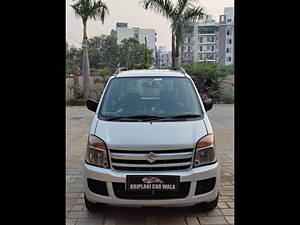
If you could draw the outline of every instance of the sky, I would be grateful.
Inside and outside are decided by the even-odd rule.
[[[109,35],[111,30],[116,28],[116,22],[127,22],[129,28],[136,27],[147,29],[155,29],[157,36],[156,46],[166,46],[169,51],[171,48],[171,41],[170,22],[162,16],[149,10],[143,9],[139,3],[139,0],[101,0],[106,3],[110,12],[106,17],[103,25],[100,20],[97,21],[89,20],[87,26],[87,32],[88,38],[103,34]],[[69,44],[79,47],[81,44],[83,34],[82,29],[82,23],[81,19],[75,17],[74,11],[70,6],[73,2],[73,0],[66,0],[66,39]],[[224,10],[224,7],[234,7],[234,0],[199,0],[199,5],[205,8],[205,13],[212,15],[214,20],[219,21],[219,15],[223,14]],[[174,3],[178,0],[172,0]]]

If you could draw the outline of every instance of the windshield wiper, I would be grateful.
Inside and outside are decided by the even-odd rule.
[[[195,114],[183,114],[181,115],[174,116],[168,117],[163,118],[166,119],[176,119],[179,118],[177,119],[184,118],[197,118],[202,116],[203,115]]]
[[[117,117],[106,118],[105,120],[109,121],[122,120],[127,120],[125,119],[134,120],[140,120],[144,121],[161,120],[176,119],[195,118],[200,117],[203,115],[195,114],[182,114],[184,115],[180,115],[168,117],[163,117],[147,115],[135,115],[131,116]]]
[[[184,114],[182,115],[174,116],[171,118],[192,118],[201,117],[201,115],[197,114]]]
[[[131,119],[140,119],[146,121],[152,120],[152,119],[156,120],[157,119],[161,119],[165,117],[152,116],[148,115],[133,115],[133,116],[117,117],[106,118],[105,120],[110,121],[116,120]]]

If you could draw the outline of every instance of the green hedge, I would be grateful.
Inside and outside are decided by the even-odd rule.
[[[66,101],[66,106],[85,106],[86,104],[86,100],[82,99],[70,99]]]
[[[228,92],[228,93],[224,99],[224,103],[227,104],[233,104],[234,102],[234,90],[235,89],[231,88],[230,89]]]

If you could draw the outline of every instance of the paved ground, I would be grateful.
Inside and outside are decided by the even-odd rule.
[[[215,210],[209,212],[199,211],[192,207],[180,208],[131,208],[109,207],[104,211],[92,214],[87,211],[84,205],[82,182],[82,173],[81,164],[84,157],[86,141],[89,128],[93,114],[84,107],[66,107],[67,119],[67,133],[66,180],[66,224],[69,225],[147,225],[165,225],[169,224],[176,225],[209,225],[234,224],[234,186],[233,175],[234,177],[233,152],[234,145],[233,140],[233,117],[234,105],[215,105],[213,109],[208,113],[215,132],[216,142],[219,152],[218,152],[221,165],[221,180],[219,204]]]

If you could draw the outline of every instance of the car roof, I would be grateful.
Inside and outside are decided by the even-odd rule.
[[[151,76],[156,77],[154,76],[167,77],[185,77],[189,75],[187,75],[175,70],[164,70],[154,69],[152,70],[128,70],[119,72],[116,76],[117,77],[136,77]]]

